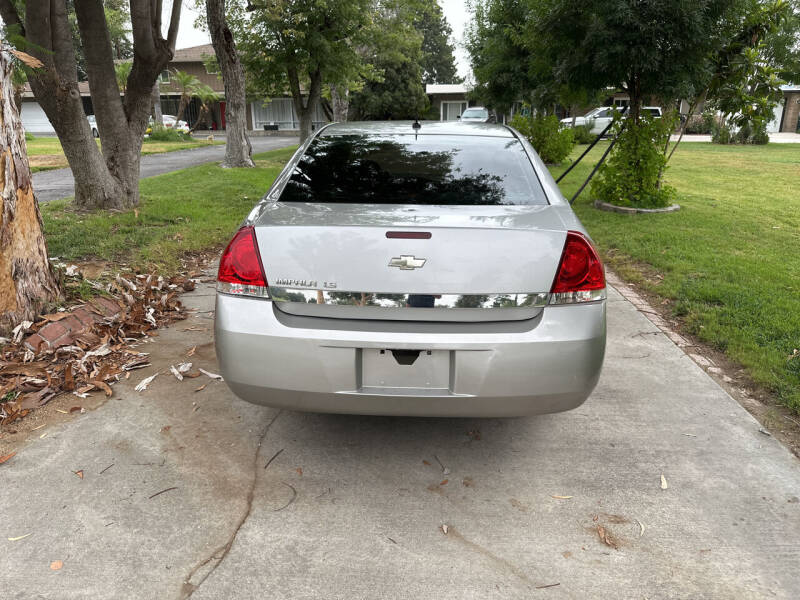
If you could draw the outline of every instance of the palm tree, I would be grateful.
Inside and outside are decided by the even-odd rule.
[[[181,93],[179,105],[176,117],[177,120],[182,120],[186,108],[193,95],[196,95],[198,89],[203,85],[196,76],[190,74],[176,69],[173,73],[174,84]]]
[[[132,67],[132,61],[127,61],[123,62],[115,63],[115,72],[117,83],[121,93],[124,95],[126,91],[127,83]]]
[[[201,123],[206,124],[211,114],[211,103],[218,101],[223,97],[219,93],[215,92],[210,86],[204,84],[200,84],[196,87],[194,95],[198,98],[201,106],[197,120],[192,128],[193,132]]]

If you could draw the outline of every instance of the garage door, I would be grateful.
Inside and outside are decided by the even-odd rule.
[[[23,100],[22,105],[21,119],[24,129],[28,132],[35,134],[54,133],[54,129],[43,110],[38,103],[32,100]]]

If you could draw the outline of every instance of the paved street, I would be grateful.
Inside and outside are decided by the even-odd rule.
[[[140,166],[140,177],[144,178],[162,174],[209,162],[221,161],[224,157],[225,145],[215,145],[180,151],[142,156]],[[39,203],[74,196],[74,182],[70,168],[64,168],[38,172],[33,174],[34,189]],[[251,142],[254,154],[293,145],[298,143],[298,139],[291,137],[267,136],[251,137]]]
[[[760,425],[631,304],[612,289],[610,296],[608,355],[601,383],[585,405],[569,413],[517,419],[409,419],[302,414],[253,406],[235,399],[219,381],[195,393],[208,378],[178,381],[165,371],[196,345],[195,366],[216,370],[212,339],[213,284],[203,284],[184,300],[199,311],[141,348],[152,352],[153,368],[137,371],[98,409],[33,434],[14,459],[0,467],[0,589],[4,598],[183,598],[206,599],[405,598],[410,599],[527,598],[800,598],[800,462],[775,440],[759,432]],[[132,391],[135,384],[158,369],[161,373],[145,392]],[[64,562],[60,571],[49,568],[56,559]]]

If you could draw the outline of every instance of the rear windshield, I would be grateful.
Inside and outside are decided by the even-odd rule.
[[[357,203],[438,205],[479,205],[548,204],[546,196],[521,143],[515,138],[410,134],[377,136],[359,135],[323,136],[315,139],[299,161],[280,197],[282,202]]]
[[[467,109],[461,114],[462,118],[488,118],[488,109]]]

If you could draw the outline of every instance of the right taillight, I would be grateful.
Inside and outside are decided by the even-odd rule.
[[[606,298],[606,286],[603,266],[596,251],[589,241],[582,233],[568,230],[564,247],[551,291],[550,304],[566,304],[601,300]]]
[[[256,240],[255,229],[251,226],[244,226],[238,230],[222,254],[218,271],[217,286],[217,292],[235,295],[269,298],[268,286],[264,272]]]

